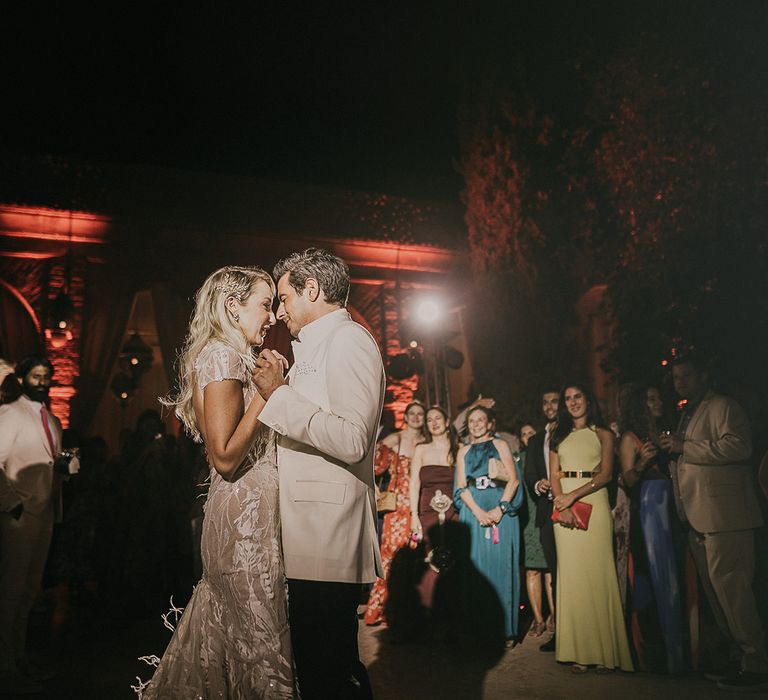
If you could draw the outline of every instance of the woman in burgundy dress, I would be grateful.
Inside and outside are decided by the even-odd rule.
[[[427,411],[426,418],[428,436],[427,441],[416,447],[411,466],[410,497],[411,511],[411,531],[419,540],[423,537],[429,551],[439,543],[431,541],[435,536],[434,526],[446,520],[456,519],[457,514],[452,504],[455,459],[458,447],[458,441],[446,412],[441,407],[433,406]],[[438,492],[447,497],[446,505],[434,499]],[[448,504],[441,521],[439,510],[445,509]]]

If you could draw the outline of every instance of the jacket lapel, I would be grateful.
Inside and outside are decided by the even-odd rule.
[[[712,392],[708,391],[697,407],[689,423],[684,437],[691,438],[697,431],[698,424],[706,413],[706,407],[712,396]]]

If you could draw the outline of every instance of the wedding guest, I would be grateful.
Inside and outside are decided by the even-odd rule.
[[[381,556],[384,573],[384,578],[377,578],[370,594],[364,618],[365,624],[370,626],[377,625],[384,621],[384,606],[386,599],[386,580],[392,560],[398,549],[408,544],[410,535],[411,510],[410,501],[410,479],[411,463],[416,447],[426,439],[425,422],[425,410],[422,402],[414,401],[407,405],[404,414],[404,424],[401,430],[391,434],[378,443],[374,460],[374,470],[378,477],[388,472],[389,478],[387,490],[396,493],[396,509],[384,515],[381,539]]]
[[[566,384],[559,397],[558,420],[550,441],[550,470],[554,505],[560,516],[555,528],[558,562],[556,659],[561,662],[571,663],[573,673],[585,673],[590,665],[602,673],[618,668],[631,672],[633,667],[625,629],[613,556],[611,515],[606,487],[612,477],[614,450],[614,435],[604,424],[597,402],[585,385],[576,382]],[[592,506],[586,529],[577,529],[577,518],[572,507],[577,503]]]
[[[768,658],[763,630],[752,585],[755,568],[754,530],[763,523],[754,485],[752,469],[748,461],[752,452],[750,424],[745,414],[736,401],[710,390],[708,371],[698,356],[686,355],[674,359],[672,371],[675,390],[686,403],[676,434],[660,436],[660,447],[669,452],[673,460],[671,472],[678,515],[688,527],[688,540],[701,582],[719,627],[741,656],[740,669],[726,674],[718,683],[721,689],[746,692],[768,690]]]
[[[458,440],[446,411],[440,407],[434,406],[427,411],[426,417],[428,440],[416,447],[411,467],[410,493],[411,523],[411,536],[413,542],[423,541],[426,555],[432,566],[425,574],[421,582],[422,600],[427,607],[432,607],[432,596],[440,567],[440,548],[435,554],[435,561],[431,561],[434,551],[442,545],[443,523],[459,518],[452,501],[456,457],[458,449]]]
[[[12,403],[0,406],[0,693],[24,694],[42,692],[40,682],[53,677],[49,669],[43,669],[31,662],[26,653],[27,624],[31,608],[41,584],[52,535],[54,522],[60,522],[62,513],[61,483],[68,466],[61,461],[62,431],[60,421],[48,410],[47,403],[53,370],[51,362],[45,356],[29,355],[19,362],[16,371],[21,380],[22,396]]]
[[[21,386],[14,372],[14,365],[6,360],[0,358],[0,405],[13,402],[21,395]]]
[[[430,407],[426,415],[428,436],[427,441],[416,446],[411,465],[410,483],[411,535],[410,547],[401,547],[393,557],[387,580],[387,599],[385,603],[385,614],[391,638],[397,641],[406,641],[424,634],[429,628],[428,622],[450,630],[456,600],[435,595],[440,577],[446,564],[446,557],[454,557],[444,542],[445,523],[456,520],[457,516],[451,497],[453,487],[457,440],[446,412],[441,407]]]
[[[158,412],[149,408],[142,412],[137,420],[133,441],[134,457],[128,465],[122,503],[125,526],[125,549],[123,583],[130,608],[134,613],[155,616],[158,610],[162,610],[174,592],[172,565],[176,547],[176,531],[173,515],[174,492],[171,486],[171,477],[176,461],[165,433],[165,426]]]
[[[434,527],[447,520],[457,519],[457,513],[451,500],[454,480],[454,472],[458,446],[458,439],[451,425],[447,412],[442,407],[432,406],[427,410],[426,419],[428,436],[425,442],[416,446],[411,468],[410,490],[411,532],[428,543],[428,551],[438,543],[430,541],[437,535]],[[438,492],[447,497],[450,503],[440,520],[439,512],[431,502]]]
[[[527,487],[525,493],[526,498],[525,521],[523,532],[523,546],[527,596],[534,619],[528,633],[532,638],[540,637],[547,629],[547,622],[553,625],[554,619],[552,613],[554,609],[552,590],[552,576],[548,569],[541,541],[540,527],[536,525],[536,501]],[[525,470],[529,440],[536,434],[535,428],[530,424],[525,424],[520,427],[519,436],[521,447],[520,458],[523,471]],[[542,591],[543,587],[546,591],[549,609],[549,616],[546,622],[543,616],[542,603]]]
[[[535,524],[539,528],[541,545],[551,578],[552,597],[556,602],[557,560],[554,530],[551,518],[552,510],[552,498],[549,461],[550,455],[549,442],[556,423],[559,403],[559,391],[548,387],[541,393],[541,408],[546,422],[545,429],[529,438],[524,472],[529,494],[533,497],[536,506],[535,515]],[[556,633],[539,647],[542,652],[554,652],[556,647]],[[550,609],[550,618],[548,626],[554,633],[555,607]]]
[[[459,439],[462,444],[471,444],[471,437],[468,430],[467,418],[470,411],[479,406],[483,407],[493,412],[496,403],[494,398],[490,397],[485,397],[480,393],[476,398],[460,406],[460,410],[453,423],[454,429]],[[514,439],[515,447],[513,451],[517,451],[516,438]]]
[[[460,522],[466,525],[470,534],[470,561],[496,592],[497,600],[488,600],[488,596],[474,591],[469,579],[463,595],[468,615],[482,631],[495,632],[497,621],[493,619],[500,603],[503,613],[503,635],[512,645],[518,632],[519,599],[520,595],[519,572],[520,528],[517,513],[523,502],[524,494],[520,488],[521,472],[505,440],[493,437],[492,428],[494,417],[490,410],[482,406],[475,406],[467,415],[468,428],[473,444],[463,446],[458,453],[456,470],[454,502],[459,512]],[[509,478],[505,481],[490,478],[492,460],[500,461]]]
[[[643,640],[638,651],[640,658],[652,667],[654,661],[642,646],[649,646],[653,641],[655,626],[643,625],[643,609],[655,606],[666,659],[665,670],[671,674],[683,673],[683,614],[681,600],[682,585],[674,527],[672,482],[670,478],[668,454],[658,448],[663,414],[663,405],[658,387],[640,385],[633,388],[624,403],[620,419],[621,435],[619,446],[622,481],[630,493],[632,505],[631,534],[634,578],[647,571],[652,586],[652,596],[641,594],[639,587],[632,599],[633,608],[638,617]]]

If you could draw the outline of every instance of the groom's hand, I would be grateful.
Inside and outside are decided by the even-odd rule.
[[[285,358],[269,349],[265,349],[260,352],[256,362],[256,369],[253,374],[253,379],[259,393],[265,401],[269,399],[273,392],[279,387],[286,384],[283,375],[284,369],[284,365],[287,364]]]

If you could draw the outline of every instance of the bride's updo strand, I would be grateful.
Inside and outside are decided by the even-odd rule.
[[[176,415],[194,440],[200,442],[201,436],[192,404],[195,376],[195,363],[201,351],[211,341],[219,341],[229,346],[239,355],[249,372],[255,368],[255,360],[252,349],[238,324],[226,310],[226,301],[230,298],[236,299],[241,305],[245,304],[258,283],[265,282],[275,294],[274,282],[267,272],[257,266],[226,266],[211,273],[195,295],[195,307],[191,317],[188,334],[177,361],[178,371],[178,393],[160,399],[162,404],[173,409]]]

